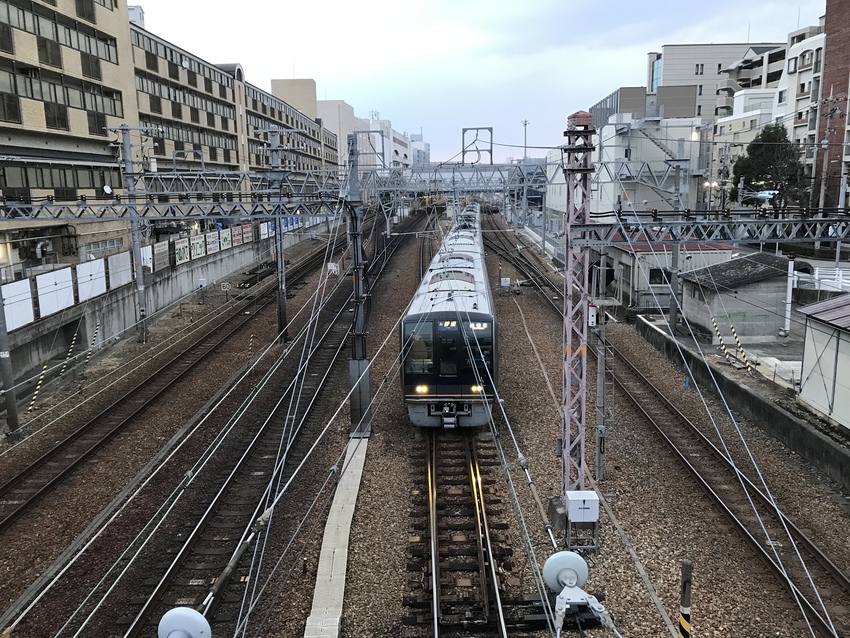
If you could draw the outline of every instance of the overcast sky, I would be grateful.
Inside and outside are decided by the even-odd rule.
[[[351,104],[360,118],[376,111],[399,131],[424,134],[434,161],[448,161],[460,152],[463,127],[494,127],[494,161],[523,156],[523,120],[527,120],[528,147],[551,147],[561,144],[567,115],[592,105],[621,86],[646,85],[646,54],[670,43],[785,42],[789,31],[816,23],[825,10],[825,0],[694,2],[690,0],[660,0],[640,3],[629,0],[243,0],[130,0],[144,8],[147,30],[212,63],[242,63],[248,82],[269,91],[272,78],[314,78],[319,99],[341,99]],[[546,150],[529,148],[529,156],[543,156]]]

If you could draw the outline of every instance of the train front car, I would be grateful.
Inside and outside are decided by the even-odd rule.
[[[489,422],[497,377],[498,332],[484,258],[478,204],[467,206],[457,217],[419,287],[403,321],[401,339],[403,358],[401,374],[403,391],[411,422],[416,426],[453,428],[483,426]]]

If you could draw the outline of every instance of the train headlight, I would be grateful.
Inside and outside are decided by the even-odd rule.
[[[483,390],[483,386],[479,385],[475,385],[471,386],[471,392],[474,393],[481,393]]]
[[[417,385],[415,388],[415,392],[418,394],[427,394],[428,392],[428,386],[426,385]]]

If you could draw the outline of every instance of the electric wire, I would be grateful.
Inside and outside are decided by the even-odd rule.
[[[783,520],[781,511],[776,503],[763,475],[754,458],[737,421],[722,392],[711,368],[691,326],[674,292],[671,296],[679,308],[685,324],[699,354],[705,364],[718,396],[722,402],[729,418],[757,474],[790,542],[793,547],[820,604],[826,613],[826,608],[815,585],[796,544]],[[737,478],[766,538],[770,536],[758,511],[743,483],[743,474],[734,461],[702,391],[695,380],[694,385],[723,448],[726,457],[734,466]],[[796,589],[786,571],[776,546],[770,542],[771,549],[780,569],[789,585],[793,596],[813,636],[814,631],[804,611]],[[671,326],[664,322],[691,378],[694,377],[685,357],[681,345],[676,338]],[[635,248],[621,221],[621,229],[633,252]],[[660,311],[661,305],[651,285],[649,289],[658,307]],[[651,252],[657,257],[654,247],[650,245]],[[832,628],[832,623],[827,613],[827,620]]]

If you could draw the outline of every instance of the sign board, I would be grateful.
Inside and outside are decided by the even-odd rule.
[[[241,225],[231,227],[230,232],[231,230],[232,245],[235,246],[241,245],[243,242],[243,226]]]
[[[174,243],[175,249],[175,264],[178,265],[189,262],[191,258],[189,239],[187,238],[177,239]]]
[[[79,303],[100,295],[106,293],[107,289],[106,283],[105,262],[102,258],[96,260],[84,262],[76,266],[76,272]]]
[[[4,301],[4,309],[6,321],[7,331],[11,331],[34,321],[34,314],[32,300],[32,294],[29,278],[11,283],[2,286],[2,293]]]
[[[169,266],[169,242],[167,241],[155,243],[153,249],[153,271],[158,272],[167,269]]]
[[[259,236],[260,240],[267,239],[269,236],[269,222],[261,222],[259,226],[260,231]]]
[[[40,316],[44,317],[70,307],[74,305],[74,298],[71,267],[36,276],[36,286],[40,312]]]
[[[232,232],[230,228],[219,231],[219,242],[220,250],[224,251],[230,249],[232,246]]]
[[[222,282],[221,285],[221,290],[226,292],[227,291],[231,290],[231,284],[228,282]]]
[[[192,260],[198,259],[205,256],[206,252],[206,239],[204,235],[195,235],[190,238],[190,254]]]
[[[206,233],[206,253],[207,255],[219,252],[220,248],[219,239],[219,231],[214,231]]]
[[[511,285],[511,278],[509,277],[502,277],[500,280],[500,286],[503,287],[510,287]]]
[[[252,224],[242,224],[242,240],[243,244],[245,243],[254,242],[254,233]]]
[[[112,289],[131,283],[133,279],[133,271],[130,252],[125,252],[112,255],[107,258],[108,272],[108,280],[109,288]]]

